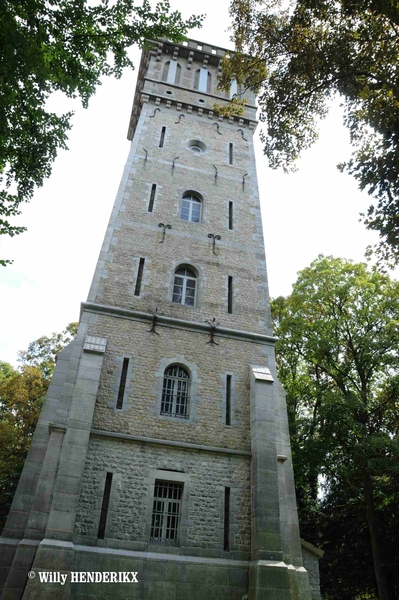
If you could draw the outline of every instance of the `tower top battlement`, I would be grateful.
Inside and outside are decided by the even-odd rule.
[[[221,63],[223,56],[232,51],[189,39],[180,43],[175,43],[168,40],[158,40],[153,42],[153,47],[143,51],[139,71],[127,137],[132,140],[143,103],[147,102],[159,107],[173,108],[177,111],[206,117],[237,124],[254,131],[257,125],[256,116],[255,95],[249,90],[242,90],[233,80],[229,93],[217,88],[219,78],[221,74]],[[236,93],[247,102],[242,116],[223,117],[217,114],[214,109],[214,104],[227,104]]]

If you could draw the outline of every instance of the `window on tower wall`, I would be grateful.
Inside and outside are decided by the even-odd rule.
[[[242,85],[238,85],[236,79],[232,79],[230,84],[230,88],[227,94],[227,97],[231,100],[235,97],[241,98],[243,95],[243,87]]]
[[[167,61],[164,66],[162,77],[162,81],[172,84],[178,85],[180,81],[181,71],[181,66],[175,61]]]
[[[191,193],[186,193],[182,199],[181,211],[180,216],[183,220],[192,222],[199,223],[201,218],[201,201],[199,197]]]
[[[161,414],[163,415],[185,419],[189,418],[189,403],[190,381],[190,376],[187,370],[182,366],[174,364],[170,366],[165,370],[164,374],[162,395],[161,408]]]
[[[151,540],[155,542],[170,543],[178,544],[178,541],[182,499],[183,485],[184,484],[157,480],[155,482],[151,526]]]
[[[187,267],[179,267],[175,272],[173,291],[172,302],[190,306],[195,306],[196,284],[197,277],[194,271]]]
[[[195,72],[194,81],[194,89],[202,92],[211,93],[212,78],[210,72],[204,68],[200,68]]]

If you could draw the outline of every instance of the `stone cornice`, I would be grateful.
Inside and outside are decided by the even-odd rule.
[[[249,451],[202,445],[198,444],[153,438],[102,430],[91,429],[90,434],[93,437],[100,437],[112,439],[125,442],[165,446],[180,449],[225,454],[251,457],[252,453]],[[62,425],[55,423],[48,423],[49,431],[56,431],[65,433],[67,429],[66,425]]]
[[[227,124],[238,125],[242,127],[247,127],[253,133],[257,127],[258,121],[245,116],[234,115],[226,117],[220,115],[212,109],[192,103],[180,101],[163,95],[158,92],[147,91],[145,92],[141,92],[141,101],[144,103],[150,103],[155,105],[153,106],[162,106],[166,108],[173,108],[180,112],[185,111],[186,113],[201,116],[205,116],[210,119],[214,119]],[[201,92],[201,94],[213,98],[220,103],[227,103],[226,101],[216,96],[214,96]],[[247,108],[254,110],[257,110],[255,108],[249,105]]]
[[[143,321],[149,323],[153,321],[153,314],[130,309],[93,303],[83,302],[80,307],[84,311],[138,321]],[[270,336],[251,332],[220,327],[216,327],[215,332],[215,336],[223,338],[227,338],[260,344],[275,344],[277,338]],[[210,334],[210,326],[205,323],[202,323],[180,319],[163,315],[157,315],[157,326],[161,326],[175,328],[208,335]]]
[[[220,447],[216,447],[184,442],[174,441],[155,438],[151,438],[120,433],[101,430],[92,429],[90,433],[91,437],[102,437],[112,439],[119,441],[126,442],[172,447],[178,449],[190,450],[214,453],[218,453],[225,454],[251,457],[251,451],[246,451]]]
[[[171,88],[184,90],[189,91],[185,86],[177,84],[169,83],[162,80],[156,79],[146,76],[142,80],[150,82],[154,84],[161,85],[168,89]],[[219,95],[212,94],[207,92],[201,91],[201,97],[206,97],[215,101],[215,103],[222,103],[228,105],[231,101]],[[174,100],[166,95],[159,94],[158,92],[144,92],[144,94],[148,94],[155,98],[159,96],[164,100]],[[257,107],[256,105],[246,104],[244,108],[252,109],[256,111]],[[229,117],[225,117],[225,120],[228,121]],[[197,106],[201,109],[201,104]],[[223,117],[220,117],[220,120],[223,120]],[[247,118],[246,120],[250,121],[251,119]],[[196,92],[196,90],[192,90],[190,91]],[[253,121],[256,123],[258,121]]]

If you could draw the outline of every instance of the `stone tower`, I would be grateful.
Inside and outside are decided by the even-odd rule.
[[[2,600],[93,599],[236,600],[311,599],[309,579],[302,562],[284,392],[276,376],[262,227],[252,136],[256,126],[254,96],[245,91],[247,103],[243,117],[223,118],[214,113],[214,102],[227,103],[230,96],[216,90],[223,49],[191,40],[180,45],[161,40],[143,52],[128,136],[132,144],[87,301],[83,303],[78,336],[60,355],[2,539]],[[40,571],[51,571],[47,584],[39,580]],[[134,573],[121,583],[119,572]],[[233,81],[231,93],[238,91]]]

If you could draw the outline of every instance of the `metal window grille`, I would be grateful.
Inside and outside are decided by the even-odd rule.
[[[183,487],[183,483],[174,483],[156,480],[155,485],[151,529],[151,540],[161,542],[178,543],[180,512],[181,514],[181,503]]]
[[[199,223],[201,215],[201,203],[195,196],[189,195],[185,195],[182,200],[181,213],[181,219],[188,221]]]
[[[190,381],[190,376],[184,368],[178,365],[172,365],[165,370],[163,384],[163,389],[161,405],[161,414],[186,419],[189,417],[189,403]]]
[[[185,267],[183,267],[176,270],[175,274],[173,291],[172,302],[190,306],[195,306],[196,275],[192,270]]]

